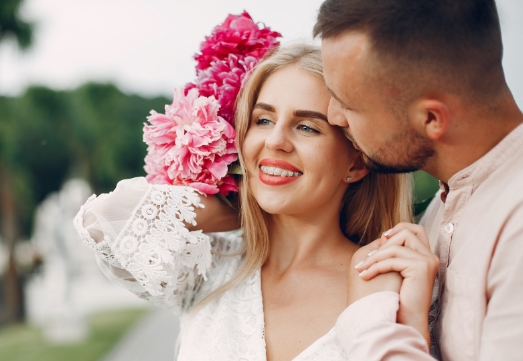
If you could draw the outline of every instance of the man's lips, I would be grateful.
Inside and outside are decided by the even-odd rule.
[[[353,146],[356,150],[361,151],[360,149],[354,140],[352,136],[349,132],[348,127],[344,128],[343,127],[343,131],[347,139],[351,142]]]

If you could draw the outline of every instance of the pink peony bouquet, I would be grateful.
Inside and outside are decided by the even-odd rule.
[[[165,107],[165,115],[151,111],[151,115],[147,118],[150,125],[144,124],[144,141],[148,146],[144,169],[147,173],[147,179],[150,183],[165,184],[189,185],[207,194],[226,194],[238,191],[235,177],[228,171],[237,158],[237,151],[235,146],[234,115],[234,104],[239,91],[251,70],[270,49],[279,45],[277,38],[282,35],[265,27],[258,27],[246,11],[239,15],[229,15],[223,24],[216,26],[210,36],[206,37],[200,48],[201,53],[195,55],[197,80],[183,88],[175,89],[172,104]]]
[[[230,191],[238,191],[231,175],[227,175],[228,165],[237,159],[237,153],[235,145],[235,132],[232,126],[217,114],[220,105],[214,97],[200,97],[196,89],[190,90],[186,96],[183,89],[176,89],[174,93],[173,104],[165,106],[165,114],[160,114],[152,111],[148,119],[150,125],[144,125],[144,140],[148,145],[148,153],[145,159],[145,169],[148,174],[147,180],[152,183],[189,185],[207,194],[214,194],[220,192],[225,195]]]

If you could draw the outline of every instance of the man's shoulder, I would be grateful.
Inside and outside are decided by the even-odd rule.
[[[491,175],[478,187],[477,194],[478,196],[490,193],[495,194],[497,198],[504,197],[514,198],[514,200],[523,199],[523,146],[517,151],[504,164],[497,169],[493,170]]]

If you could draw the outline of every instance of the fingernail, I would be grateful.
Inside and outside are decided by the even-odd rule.
[[[368,254],[369,257],[377,252],[379,250],[375,249],[377,250],[374,250],[369,253]]]
[[[365,270],[360,273],[359,274],[360,277],[366,273],[367,273],[367,270]]]
[[[387,236],[391,233],[392,229],[390,229],[386,231],[382,234],[385,236]]]
[[[364,262],[365,261],[360,261],[355,267],[356,269],[360,267]]]

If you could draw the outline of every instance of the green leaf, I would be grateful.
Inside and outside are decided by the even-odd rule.
[[[243,175],[242,169],[239,163],[237,162],[233,163],[232,163],[228,171],[228,174]]]

